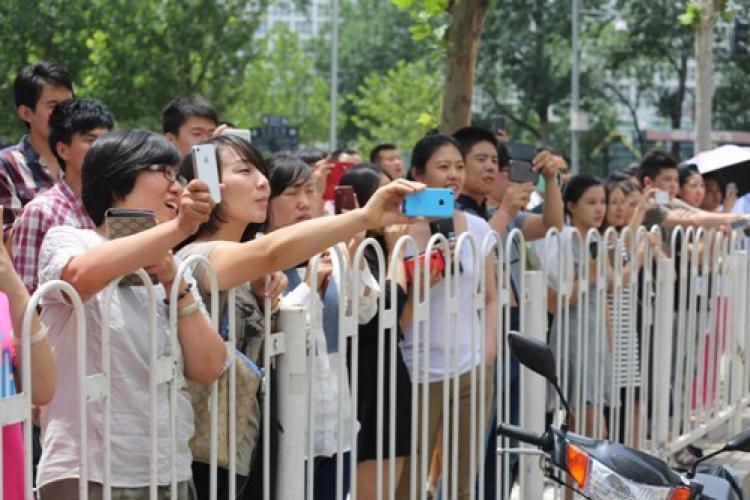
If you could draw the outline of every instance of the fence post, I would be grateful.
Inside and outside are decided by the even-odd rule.
[[[654,423],[653,449],[657,451],[663,449],[669,439],[669,412],[671,393],[672,348],[674,328],[673,324],[674,312],[674,278],[675,274],[674,261],[668,257],[658,260],[657,271],[655,315],[654,327],[653,374],[653,391],[652,391]]]
[[[270,464],[278,470],[277,484],[278,498],[300,499],[305,497],[305,464],[307,424],[307,379],[306,369],[307,330],[306,310],[301,307],[289,307],[281,306],[279,318],[279,332],[285,332],[285,354],[276,358],[277,374],[275,378],[278,385],[278,414],[279,428],[284,430],[279,435],[279,443],[278,464]]]
[[[746,347],[745,343],[747,319],[746,305],[747,297],[747,290],[748,254],[746,250],[734,250],[732,257],[734,261],[731,270],[733,288],[729,297],[731,317],[727,334],[728,338],[732,343],[727,345],[725,353],[730,363],[731,373],[727,373],[727,380],[731,382],[730,404],[736,408],[730,426],[730,436],[738,433],[742,428],[742,401],[745,395],[747,375]]]
[[[521,333],[530,337],[546,342],[547,323],[546,304],[546,293],[544,277],[542,271],[526,271],[525,276],[525,298],[526,304],[524,318],[525,331]],[[520,380],[523,405],[520,424],[522,428],[541,433],[545,431],[545,411],[539,411],[546,407],[546,381],[540,376],[535,374],[523,368],[520,373]],[[539,466],[539,457],[531,455],[520,455],[520,478],[519,483],[521,487],[520,498],[530,498],[541,499],[544,495],[544,477]]]

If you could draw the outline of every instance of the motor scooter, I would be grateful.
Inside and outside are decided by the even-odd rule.
[[[750,428],[746,429],[726,443],[724,447],[700,459],[685,473],[679,473],[668,466],[663,460],[627,446],[606,440],[596,440],[570,432],[567,425],[569,410],[568,404],[558,383],[553,352],[548,345],[538,340],[515,333],[508,333],[508,341],[511,353],[520,363],[541,376],[553,385],[563,404],[565,411],[563,422],[558,429],[551,424],[543,434],[538,434],[510,424],[500,423],[497,429],[497,434],[535,446],[541,451],[543,457],[542,466],[547,477],[588,499],[627,500],[631,499],[648,500],[744,500],[742,489],[727,466],[715,467],[709,472],[697,472],[700,463],[721,453],[732,451],[750,452]],[[564,471],[571,482],[566,481],[560,471]]]

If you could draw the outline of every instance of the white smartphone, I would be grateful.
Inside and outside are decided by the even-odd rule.
[[[726,188],[726,195],[728,196],[731,194],[737,195],[737,187],[736,183],[732,182],[728,182]]]
[[[221,202],[220,179],[217,157],[217,151],[215,145],[208,144],[197,145],[192,147],[194,176],[203,181],[208,185],[211,197],[215,203]]]
[[[657,191],[654,195],[654,201],[658,204],[663,205],[669,203],[669,196],[667,192],[665,191]]]

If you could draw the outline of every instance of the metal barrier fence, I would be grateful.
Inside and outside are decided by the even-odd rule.
[[[724,425],[730,433],[739,430],[741,409],[750,403],[750,372],[746,363],[748,291],[748,255],[736,235],[677,228],[665,241],[656,229],[634,233],[551,231],[536,253],[542,265],[532,270],[521,231],[513,230],[505,240],[492,232],[481,242],[466,233],[453,242],[434,234],[425,252],[441,251],[447,268],[438,285],[431,286],[431,261],[416,262],[410,296],[411,321],[400,326],[396,282],[401,253],[417,254],[417,243],[403,236],[388,259],[375,239],[366,239],[352,257],[333,246],[334,284],[338,289],[337,353],[331,353],[322,326],[322,301],[314,290],[306,303],[283,303],[274,330],[270,299],[265,299],[262,399],[262,451],[252,467],[263,467],[261,491],[241,492],[248,498],[314,498],[317,456],[335,456],[335,483],[329,498],[426,498],[425,484],[435,464],[435,453],[442,456],[438,487],[444,498],[485,498],[485,456],[493,413],[503,422],[511,419],[511,362],[505,340],[517,304],[520,332],[548,341],[556,353],[559,378],[571,402],[574,432],[613,439],[665,458]],[[88,463],[99,458],[89,454],[87,443],[92,430],[87,419],[89,403],[102,402],[103,469],[104,499],[111,498],[111,360],[109,328],[102,330],[102,370],[93,374],[87,364],[87,335],[83,303],[68,283],[51,281],[35,292],[25,314],[21,353],[23,381],[31,381],[29,333],[32,313],[44,295],[57,288],[69,296],[79,323],[77,340],[80,431],[80,497],[88,497]],[[176,410],[181,381],[177,329],[177,285],[172,290],[169,314],[169,354],[158,356],[154,288],[145,272],[138,271],[150,298],[149,448],[150,498],[157,498],[159,459],[169,457],[171,497],[176,497]],[[236,497],[237,401],[255,394],[237,394],[237,324],[229,313],[227,342],[234,359],[228,369],[228,415],[219,415],[218,383],[210,385],[210,498],[215,500],[220,480],[217,470],[219,445],[229,447],[227,498]],[[358,481],[358,410],[361,396],[360,377],[360,326],[377,317],[375,481]],[[511,457],[518,454],[520,498],[541,498],[545,484],[535,456],[500,437],[488,440],[498,450],[496,498],[505,498],[510,492]],[[539,377],[521,368],[518,384],[520,425],[542,432],[546,419],[559,419],[561,406]],[[20,394],[0,400],[0,426],[22,421],[24,429],[26,499],[32,499],[30,383]],[[398,365],[400,355],[409,358],[409,461],[397,461]],[[211,323],[218,329],[221,320],[217,278],[206,258],[192,257],[179,265],[180,280],[192,267],[204,266],[210,283]],[[166,388],[169,402],[169,450],[159,450],[158,406]],[[104,292],[103,324],[107,325],[110,305],[118,285],[112,282]],[[218,418],[229,419],[225,443],[219,443]],[[317,283],[318,258],[311,260],[310,283]],[[237,307],[235,289],[227,292],[228,311]],[[373,278],[365,261],[368,252],[376,270]],[[322,389],[335,388],[333,400]]]

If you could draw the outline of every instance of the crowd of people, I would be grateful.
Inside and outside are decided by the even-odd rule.
[[[357,496],[375,499],[378,448],[386,458],[393,451],[395,463],[384,460],[385,491],[396,488],[398,498],[410,497],[410,461],[426,458],[433,464],[428,477],[416,477],[418,495],[426,487],[435,495],[437,480],[451,465],[439,466],[444,408],[457,409],[460,436],[468,436],[472,420],[494,429],[496,400],[509,401],[511,422],[518,420],[518,364],[495,359],[498,321],[518,331],[524,254],[534,250],[513,239],[509,247],[509,314],[504,318],[494,276],[503,264],[496,251],[480,246],[493,230],[503,238],[517,228],[527,242],[542,242],[550,227],[562,232],[554,246],[537,252],[549,277],[550,345],[557,345],[558,260],[563,251],[594,268],[601,253],[583,251],[570,234],[658,226],[665,235],[642,239],[637,266],[644,266],[643,253],[670,252],[668,233],[678,225],[721,229],[748,219],[734,192],[719,175],[704,176],[659,150],[650,151],[638,164],[601,179],[583,173],[571,177],[564,156],[549,148],[538,148],[530,163],[540,183],[510,181],[511,149],[504,132],[469,126],[448,135],[432,132],[416,143],[406,166],[396,145],[384,143],[371,150],[367,163],[357,151],[343,149],[328,153],[313,147],[264,157],[249,141],[228,133],[213,106],[197,94],[177,97],[162,110],[163,131],[116,130],[116,119],[101,100],[75,96],[71,75],[55,62],[40,62],[21,69],[14,82],[15,106],[28,131],[18,143],[0,151],[0,201],[3,217],[3,245],[0,249],[0,287],[7,324],[2,324],[2,398],[24,388],[20,373],[21,320],[32,292],[54,279],[69,283],[83,300],[88,340],[84,359],[90,373],[102,371],[103,339],[110,338],[112,431],[110,444],[103,441],[104,405],[92,404],[88,411],[88,457],[81,458],[76,314],[71,298],[58,290],[45,294],[31,328],[32,399],[39,432],[35,485],[40,499],[62,500],[79,498],[79,461],[87,461],[89,498],[103,497],[105,446],[110,446],[113,498],[148,499],[150,478],[149,449],[156,446],[159,498],[170,498],[170,407],[167,384],[158,384],[155,409],[150,406],[150,307],[156,310],[157,355],[177,360],[175,421],[178,498],[208,498],[210,470],[197,448],[202,425],[201,388],[225,376],[233,359],[259,372],[263,367],[264,301],[294,300],[312,310],[310,350],[315,359],[313,451],[314,499],[334,499],[338,481],[348,493],[353,429],[339,421],[338,401],[345,401],[345,423],[357,418]],[[435,267],[426,286],[414,288],[405,261],[416,256],[411,248],[392,260],[400,237],[410,235],[421,252],[438,231],[454,245],[457,237],[468,232],[479,245],[478,253],[463,245],[457,257],[456,282],[459,304],[450,321],[444,322],[448,279]],[[378,255],[369,248],[357,272],[359,351],[353,353],[338,320],[341,310],[352,308],[344,292],[352,286],[336,255],[341,254],[350,268],[357,248],[369,236],[381,246],[388,264],[384,290],[379,285]],[[582,363],[612,363],[622,323],[598,330],[595,316],[580,317],[574,299],[565,313],[571,332],[606,335],[599,352],[576,353],[570,336],[569,373]],[[408,217],[401,212],[403,196],[427,188],[451,188],[457,205],[452,217],[440,222]],[[238,429],[237,489],[242,498],[258,498],[263,487],[257,435]],[[24,498],[22,425],[3,427],[3,493],[10,500]],[[383,373],[390,374],[392,341],[396,340],[395,381],[385,377],[383,407],[377,404],[379,301],[397,312],[396,334],[385,328]],[[207,184],[194,176],[192,145],[215,145],[221,182],[221,202],[214,203]],[[158,224],[135,234],[110,240],[106,231],[110,214],[123,209],[151,210]],[[348,164],[338,184],[352,187],[358,206],[335,215],[324,193],[334,164]],[[484,467],[486,498],[494,498],[497,488],[495,436],[489,432],[477,466]],[[417,434],[417,456],[411,456],[412,386],[429,394],[425,428]],[[469,439],[458,439],[456,482],[459,498],[468,499],[471,482]],[[110,282],[143,269],[153,278],[153,298],[144,286],[118,286],[107,303]],[[471,371],[486,370],[485,416],[472,410]],[[414,302],[431,294],[427,339],[414,330]],[[211,276],[198,266],[178,277],[178,264],[196,254],[209,260],[219,288],[213,291]],[[484,321],[480,321],[473,298],[477,272],[484,277]],[[593,421],[595,394],[585,394],[575,413]],[[228,465],[220,462],[218,498],[228,498]],[[342,384],[337,375],[341,365],[350,373],[353,355],[359,360],[357,376]],[[395,450],[389,449],[389,408],[396,406]],[[457,399],[442,388],[445,375],[458,377]],[[497,371],[510,373],[509,392],[494,383]],[[228,324],[236,325],[236,353],[228,352]],[[591,273],[574,276],[573,289],[598,278]],[[158,441],[151,442],[149,415],[156,410]],[[170,306],[176,306],[176,343],[170,336]],[[384,442],[377,438],[378,413],[383,412]],[[337,477],[337,454],[344,453],[344,477]],[[211,292],[219,292],[219,311],[211,311]],[[228,291],[235,289],[234,310],[228,308]],[[238,401],[256,400],[256,394],[237,394]],[[429,349],[429,364],[413,362]],[[388,484],[389,467],[395,467],[395,484]],[[357,385],[357,406],[352,408],[351,390]],[[615,294],[614,279],[606,284],[608,295]],[[220,316],[218,329],[211,321],[211,312]],[[472,337],[483,329],[484,345]],[[340,430],[345,437],[342,450],[337,442]],[[605,391],[606,402],[618,396]]]

